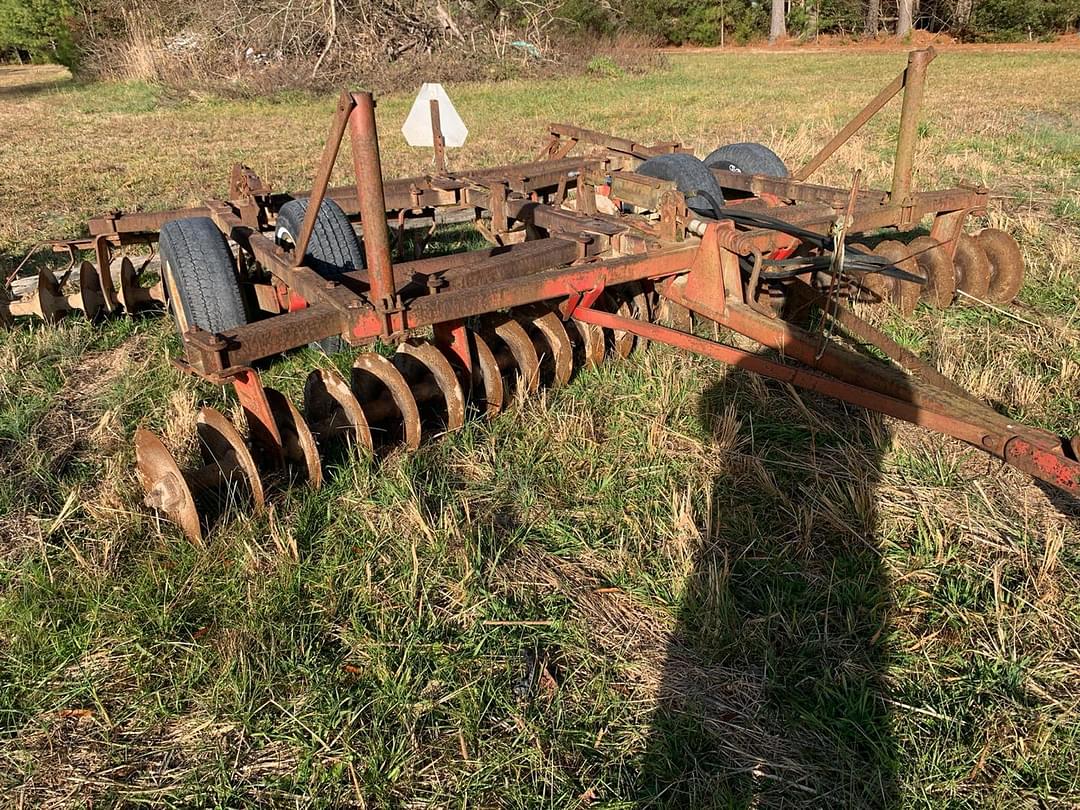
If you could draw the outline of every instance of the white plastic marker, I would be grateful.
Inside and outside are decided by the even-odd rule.
[[[437,99],[441,130],[446,147],[463,147],[468,134],[468,130],[441,84],[424,82],[403,125],[401,131],[409,145],[415,147],[434,147],[433,138],[430,101]]]

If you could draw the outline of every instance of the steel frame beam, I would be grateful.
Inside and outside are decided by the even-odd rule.
[[[663,326],[586,307],[574,309],[573,318],[608,329],[620,330],[720,361],[726,364],[909,422],[950,436],[977,447],[1039,479],[1080,498],[1080,463],[1065,456],[1060,439],[1054,438],[1054,446],[1048,447],[1040,431],[1016,425],[985,406],[972,404],[958,415],[949,406],[934,400],[935,390],[921,390],[924,386],[914,379],[909,392],[921,394],[919,401],[872,390],[862,385],[839,379],[819,371],[793,366],[767,357]]]

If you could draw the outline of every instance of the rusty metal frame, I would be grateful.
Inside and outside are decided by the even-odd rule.
[[[888,364],[775,316],[753,298],[757,274],[746,284],[740,257],[789,256],[804,243],[780,228],[742,228],[692,213],[673,184],[631,173],[641,160],[682,149],[678,143],[648,145],[571,125],[551,124],[538,160],[477,170],[446,171],[436,104],[431,107],[436,174],[383,181],[373,96],[369,93],[341,94],[310,192],[278,194],[246,167],[234,168],[229,200],[209,200],[199,208],[153,213],[112,213],[90,220],[90,239],[64,243],[68,250],[91,249],[106,261],[116,245],[154,241],[163,222],[182,216],[209,216],[254,267],[272,278],[275,315],[215,335],[194,328],[185,333],[183,369],[215,382],[233,381],[263,454],[281,464],[282,442],[252,363],[336,334],[357,345],[379,337],[399,340],[416,330],[432,328],[438,344],[468,371],[474,362],[466,322],[485,314],[547,302],[557,304],[564,318],[665,343],[926,427],[965,441],[1068,492],[1080,495],[1080,465],[1075,457],[1077,444],[1043,431],[1013,424],[851,312],[828,307],[819,293],[797,278],[787,286],[793,299],[817,308],[841,330],[878,348],[893,361]],[[790,179],[714,171],[721,187],[751,193],[746,210],[758,208],[786,224],[824,235],[843,214],[852,234],[889,227],[904,231],[933,216],[932,234],[951,256],[966,219],[985,208],[989,190],[975,186],[914,193],[911,171],[926,70],[936,53],[930,49],[911,52],[906,68]],[[899,92],[904,91],[891,189],[843,189],[805,181]],[[753,340],[779,355],[779,360],[635,318],[602,310],[596,303],[604,290],[640,282],[671,302]],[[439,211],[468,213],[495,246],[484,250],[394,263],[387,222],[400,229],[412,217],[438,222]],[[333,199],[362,230],[366,268],[326,278],[303,264],[322,200]],[[293,250],[277,245],[267,228],[284,202],[306,196],[311,202]],[[332,189],[329,184],[345,133],[350,137],[354,183]],[[600,195],[618,205],[614,214],[597,209]],[[578,204],[567,207],[568,190]]]

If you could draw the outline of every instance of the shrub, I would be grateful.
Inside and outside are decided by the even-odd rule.
[[[0,0],[0,57],[54,62],[71,66],[75,63],[76,52],[72,40],[69,22],[73,9],[69,0]]]
[[[1050,33],[1065,30],[1075,26],[1080,16],[1080,0],[981,0],[974,10],[969,31],[964,32],[968,38],[986,41],[1017,41],[1044,36]]]
[[[598,76],[606,78],[617,78],[625,74],[609,55],[599,55],[589,60],[586,67],[589,73]]]

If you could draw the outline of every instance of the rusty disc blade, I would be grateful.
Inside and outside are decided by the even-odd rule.
[[[922,292],[922,285],[901,279],[880,277],[886,282],[889,300],[903,315],[908,316],[913,313]],[[875,248],[874,253],[887,259],[898,268],[914,275],[920,275],[917,263],[906,246],[896,240],[888,240],[881,243]]]
[[[53,273],[45,268],[38,272],[37,292],[34,301],[35,311],[45,322],[56,323],[70,310]]]
[[[79,291],[75,303],[78,309],[82,310],[88,320],[96,320],[108,307],[96,266],[90,262],[84,261],[81,266],[79,277]]]
[[[991,267],[991,275],[987,295],[990,302],[998,304],[1006,304],[1014,299],[1023,285],[1025,268],[1022,253],[1016,241],[1010,234],[996,228],[985,228],[974,238],[986,255]]]
[[[133,264],[129,257],[124,256],[121,261],[119,276],[119,288],[116,292],[118,302],[123,308],[125,313],[130,315],[135,311],[138,285],[136,272]]]
[[[618,288],[625,296],[631,312],[631,317],[647,322],[651,320],[651,311],[648,298],[640,284],[635,281]],[[636,337],[636,347],[640,350],[646,350],[649,341],[641,337]]]
[[[266,399],[282,440],[282,449],[286,464],[304,474],[310,486],[318,490],[322,484],[322,469],[315,438],[303,417],[290,400],[277,390],[264,386]]]
[[[398,355],[407,355],[422,364],[442,393],[447,415],[446,430],[459,430],[464,423],[465,407],[464,396],[457,375],[446,356],[435,345],[425,340],[411,338],[398,346]]]
[[[908,251],[915,259],[920,270],[927,278],[928,282],[922,291],[922,297],[932,306],[938,308],[948,308],[955,296],[956,271],[946,249],[936,240],[929,236],[920,236],[907,245]]]
[[[537,390],[539,383],[539,361],[534,344],[520,323],[511,319],[506,319],[494,328],[495,333],[509,348],[517,366],[521,385],[527,393],[533,393]]]
[[[531,318],[530,323],[543,338],[547,346],[547,352],[551,358],[553,370],[552,381],[553,388],[566,384],[571,378],[573,371],[573,347],[568,333],[561,320],[555,312],[549,311]]]
[[[991,265],[986,253],[980,244],[971,236],[962,232],[958,237],[954,257],[954,262],[957,278],[957,289],[977,299],[986,300],[990,285]]]
[[[417,403],[407,382],[397,367],[389,360],[381,355],[369,352],[359,355],[354,362],[352,374],[353,378],[353,387],[361,403],[361,407],[367,409],[368,403],[377,399],[384,389],[388,391],[401,419],[403,427],[403,441],[408,449],[413,450],[418,449],[421,438],[421,423]],[[368,418],[369,425],[379,420]]]
[[[135,435],[136,472],[145,493],[144,501],[146,505],[165,514],[169,520],[179,526],[187,537],[196,545],[202,547],[204,540],[201,524],[192,493],[185,477],[172,455],[157,436],[149,430],[138,428]]]
[[[474,358],[472,375],[473,379],[473,387],[483,389],[484,414],[489,418],[493,417],[501,411],[504,399],[504,390],[502,374],[494,354],[488,344],[481,335],[474,332],[469,335],[473,344]]]
[[[373,451],[373,440],[365,414],[346,380],[336,371],[328,369],[314,369],[305,381],[304,394],[304,414],[313,433],[319,441],[328,441],[343,435],[369,451]]]
[[[877,273],[865,273],[858,278],[857,287],[852,294],[853,300],[870,304],[884,303],[891,300],[891,285],[889,280]],[[865,245],[860,243],[850,243],[847,247],[856,249],[867,254],[876,253]]]
[[[572,318],[568,323],[571,339],[580,351],[583,364],[586,368],[593,368],[599,366],[604,361],[605,345],[604,334],[602,328],[594,324],[582,322]]]
[[[205,405],[199,412],[196,425],[204,461],[209,465],[216,465],[223,481],[231,487],[239,475],[243,477],[257,512],[261,512],[265,506],[264,490],[261,478],[249,449],[234,425],[217,410]]]
[[[155,288],[142,287],[138,281],[138,272],[135,268],[130,258],[126,256],[122,258],[119,276],[119,288],[116,293],[119,303],[128,315],[134,314],[150,305],[158,303],[164,303],[164,290],[163,285],[159,283]]]
[[[633,333],[625,330],[616,329],[612,331],[611,337],[613,350],[615,354],[624,359],[628,358],[633,351],[635,344],[635,337]],[[630,306],[625,300],[618,300],[616,306],[616,298],[605,295],[605,309],[610,312],[614,312],[620,316],[628,318],[633,317]]]

